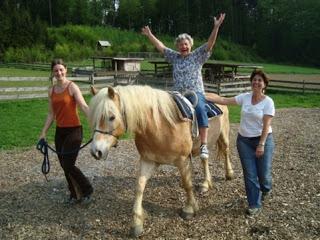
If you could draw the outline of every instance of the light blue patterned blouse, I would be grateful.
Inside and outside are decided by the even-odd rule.
[[[182,93],[188,90],[197,92],[204,93],[204,87],[203,83],[201,69],[202,71],[202,65],[208,60],[211,55],[211,51],[206,51],[207,43],[192,51],[188,56],[184,57],[180,55],[180,53],[169,48],[165,48],[164,53],[165,59],[173,65],[173,77],[174,85],[173,90],[178,91]]]

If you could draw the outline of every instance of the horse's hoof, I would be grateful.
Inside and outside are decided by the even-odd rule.
[[[201,196],[206,194],[207,192],[208,194],[209,188],[207,187],[201,186],[199,189],[199,193]]]
[[[185,219],[183,220],[188,220],[192,219],[195,215],[194,213],[186,212],[182,209],[180,212],[180,214],[179,214],[181,218]]]
[[[228,175],[226,175],[226,179],[227,181],[232,180],[234,179],[234,175],[232,174]]]
[[[130,236],[136,238],[142,235],[143,231],[143,227],[142,225],[138,225],[140,226],[131,227],[130,232]]]

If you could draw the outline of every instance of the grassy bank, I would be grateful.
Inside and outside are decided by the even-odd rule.
[[[6,101],[0,102],[0,114],[1,118],[0,125],[0,150],[17,148],[21,148],[33,146],[37,143],[38,137],[46,118],[47,110],[47,100],[25,100],[23,101]],[[273,91],[268,94],[270,96],[274,99],[275,103],[277,109],[281,108],[302,107],[310,108],[315,107],[320,107],[320,95],[314,94],[282,93]],[[230,118],[232,123],[236,123],[239,122],[240,116],[240,108],[237,106],[230,106]],[[84,128],[84,141],[90,140],[90,131],[87,122],[81,112],[80,115]],[[48,134],[48,138],[49,142],[53,142],[54,126],[52,126]],[[88,95],[85,100],[89,101]]]

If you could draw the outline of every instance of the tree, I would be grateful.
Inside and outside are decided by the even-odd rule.
[[[139,25],[140,21],[135,21],[140,18],[138,17],[141,12],[141,5],[139,0],[121,0],[119,6],[118,13],[117,22],[120,26],[130,30],[131,29],[139,29]]]

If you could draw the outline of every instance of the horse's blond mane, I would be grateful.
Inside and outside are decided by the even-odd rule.
[[[125,116],[128,131],[133,132],[138,129],[143,130],[145,129],[148,121],[153,120],[156,126],[160,126],[161,117],[163,117],[169,124],[174,125],[178,118],[177,107],[168,93],[164,91],[152,88],[148,86],[118,86],[114,88],[117,94],[119,94],[120,98],[122,113],[119,113],[113,101],[108,98],[108,88],[101,89],[97,95],[91,100],[90,107],[90,121],[92,126],[103,117],[108,117],[108,111],[111,111],[113,114]]]

